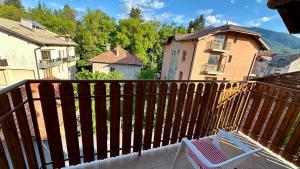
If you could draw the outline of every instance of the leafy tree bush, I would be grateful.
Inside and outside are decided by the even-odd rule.
[[[81,80],[116,80],[120,79],[119,80],[123,79],[123,75],[122,73],[117,71],[108,73],[99,72],[97,71],[94,73],[88,70],[83,69],[81,72],[76,73],[76,79]]]

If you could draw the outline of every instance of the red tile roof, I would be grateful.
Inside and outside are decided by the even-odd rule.
[[[96,62],[114,64],[120,64],[131,65],[135,65],[142,66],[143,65],[141,61],[134,55],[130,53],[124,49],[120,47],[115,47],[117,48],[112,49],[97,56],[92,57],[90,60],[92,62]]]

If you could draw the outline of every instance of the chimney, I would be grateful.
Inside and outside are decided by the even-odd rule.
[[[116,55],[119,56],[119,47],[116,47]]]
[[[106,45],[106,51],[109,51],[111,48],[111,44],[109,43],[107,44]]]
[[[194,28],[189,28],[188,31],[188,33],[193,33],[194,32]]]
[[[20,25],[21,23],[21,26],[31,29],[33,29],[33,25],[31,20],[26,20],[28,19],[21,18]]]

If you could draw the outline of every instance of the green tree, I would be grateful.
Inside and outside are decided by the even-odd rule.
[[[198,16],[195,20],[189,22],[189,27],[187,28],[191,29],[194,29],[196,31],[200,31],[204,30],[205,26],[205,19],[203,15]]]
[[[134,18],[127,18],[129,19],[124,19],[119,21],[119,25],[117,30],[115,39],[115,43],[118,44],[127,49],[132,53],[136,54],[143,63],[146,64],[150,61],[148,54],[151,50],[156,42],[159,40],[159,36],[157,30],[160,24],[156,23],[143,23],[139,21],[141,20]]]
[[[77,16],[77,11],[69,6],[70,5],[64,5],[64,9],[63,7],[62,11],[60,11],[61,16],[66,19],[71,20],[75,22],[76,14]]]
[[[23,7],[22,2],[19,0],[4,0],[4,4],[6,5],[10,5],[15,7],[19,9],[22,9]]]
[[[90,71],[86,70],[82,70],[81,72],[76,73],[76,79],[81,80],[119,80],[123,79],[123,75],[122,73],[117,71],[108,73],[99,72],[97,71],[94,73],[93,73]]]
[[[78,26],[78,28],[76,32],[76,37],[75,39],[78,44],[77,48],[77,52],[82,55],[83,55],[84,58],[89,58],[89,57],[97,55],[106,50],[106,45],[112,42],[112,35],[116,29],[116,25],[113,18],[110,17],[106,14],[100,10],[91,10],[89,8]]]
[[[134,18],[142,20],[143,16],[142,15],[142,10],[140,8],[136,8],[132,7],[130,12],[129,15],[130,18]]]
[[[0,17],[13,20],[18,21],[20,21],[21,17],[25,16],[24,15],[24,13],[23,9],[17,8],[14,6],[10,5],[0,4]]]

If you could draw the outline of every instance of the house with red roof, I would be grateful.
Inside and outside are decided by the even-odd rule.
[[[95,72],[97,71],[100,72],[108,73],[116,71],[123,73],[124,79],[131,80],[137,79],[136,78],[136,74],[137,74],[141,71],[142,65],[142,61],[140,61],[138,57],[133,54],[130,53],[124,49],[120,47],[115,47],[117,48],[112,49],[101,54],[93,57],[89,60],[92,64],[92,71]]]

